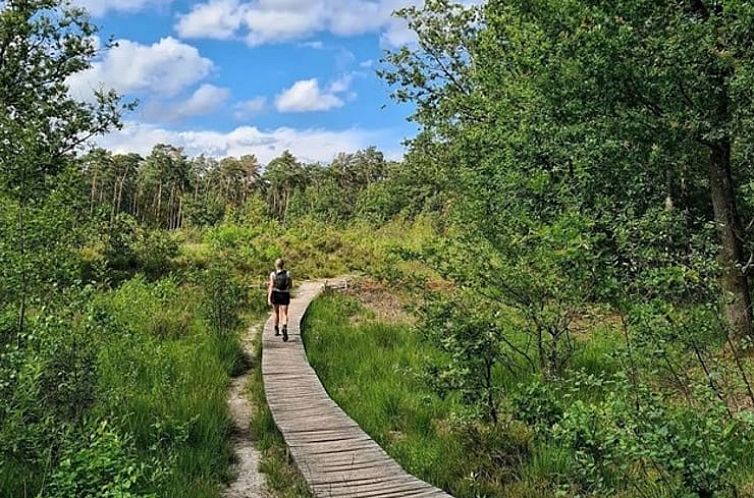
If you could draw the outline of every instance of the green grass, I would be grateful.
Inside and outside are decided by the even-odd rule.
[[[372,311],[364,308],[355,297],[327,293],[312,304],[304,324],[307,355],[331,397],[406,470],[460,498],[507,496],[518,498],[595,496],[642,497],[679,497],[682,474],[659,478],[651,466],[646,473],[640,473],[641,465],[664,464],[660,452],[638,459],[630,451],[603,460],[600,453],[612,444],[614,434],[627,444],[653,443],[656,434],[643,427],[641,436],[624,426],[624,408],[616,398],[631,403],[633,398],[621,398],[625,384],[616,384],[622,366],[620,358],[621,337],[608,320],[599,321],[576,340],[576,351],[562,377],[543,383],[537,375],[520,371],[517,375],[501,368],[495,371],[495,384],[501,388],[501,421],[495,426],[464,417],[465,410],[454,396],[442,399],[429,390],[421,374],[428,362],[443,363],[443,356],[421,338],[412,325],[379,323]],[[742,439],[726,442],[709,430],[704,443],[742,455],[730,479],[741,489],[741,496],[752,496],[750,442],[746,426],[738,425]],[[694,448],[683,446],[684,438],[702,444],[675,422],[691,415],[684,406],[674,404],[665,400],[662,430],[672,430],[673,451],[687,458],[708,462]],[[549,420],[547,399],[554,400],[563,410],[554,426]],[[594,450],[604,482],[583,458]],[[693,491],[683,496],[695,496],[690,479],[684,486]],[[593,449],[589,440],[593,437],[601,442]],[[540,385],[547,393],[530,389]],[[715,414],[699,415],[706,421]],[[593,436],[590,431],[606,431]]]
[[[305,343],[309,359],[332,398],[370,435],[409,472],[461,498],[504,496],[526,497],[559,496],[563,485],[567,488],[572,470],[571,453],[548,441],[538,440],[532,428],[511,416],[506,409],[497,427],[463,418],[464,409],[453,395],[443,399],[428,389],[422,374],[427,363],[443,363],[443,355],[422,339],[413,326],[401,323],[381,323],[353,297],[327,293],[313,303],[305,320]],[[609,354],[617,339],[609,329],[603,328],[594,331],[593,337],[578,349],[571,365],[586,374],[608,373],[618,368]],[[506,394],[507,403],[527,384],[536,380],[535,375],[522,368],[517,375],[501,367],[495,370],[495,382]],[[599,396],[599,393],[584,393],[585,397]]]
[[[27,359],[30,368],[53,376],[54,392],[90,393],[79,418],[48,415],[44,419],[31,420],[36,405],[49,406],[52,401],[39,397],[41,383],[30,376],[16,390],[15,399],[27,399],[24,405],[16,404],[19,415],[33,423],[0,418],[0,438],[30,442],[45,441],[45,446],[35,455],[36,447],[31,445],[22,459],[14,459],[13,449],[0,452],[0,496],[63,498],[74,496],[188,498],[220,498],[223,483],[229,481],[232,453],[229,443],[230,419],[226,398],[230,374],[237,371],[243,361],[237,333],[212,333],[200,314],[201,287],[170,280],[151,283],[137,277],[114,291],[96,293],[64,326],[46,331],[51,353]],[[78,398],[61,398],[55,406],[76,407]],[[90,356],[75,357],[77,350],[91,352]]]
[[[158,481],[156,492],[160,497],[191,498],[216,497],[220,495],[219,484],[228,480],[232,453],[228,443],[230,420],[226,400],[229,377],[241,363],[241,351],[236,334],[219,336],[210,332],[194,310],[199,291],[188,286],[161,288],[136,282],[117,291],[111,298],[117,314],[136,333],[109,344],[101,354],[99,380],[102,402],[96,409],[103,418],[120,413],[119,421],[123,430],[133,436],[140,460],[154,462],[164,466],[164,477]]]

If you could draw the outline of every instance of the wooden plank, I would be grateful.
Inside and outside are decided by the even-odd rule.
[[[315,496],[331,498],[381,498],[404,497],[427,498],[453,498],[446,493],[407,473],[349,417],[329,396],[308,361],[300,333],[301,322],[312,300],[324,290],[325,283],[307,282],[302,285],[291,303],[289,311],[289,341],[285,344],[280,337],[275,337],[271,319],[264,328],[262,368],[266,398],[274,419],[289,447],[293,458]],[[328,281],[328,287],[341,288],[347,285],[341,281]]]

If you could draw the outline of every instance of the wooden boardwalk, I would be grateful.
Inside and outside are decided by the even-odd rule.
[[[408,474],[391,458],[341,409],[331,400],[308,361],[300,333],[301,321],[311,301],[324,290],[324,283],[307,282],[300,287],[289,308],[289,343],[284,343],[280,337],[275,337],[271,319],[267,322],[263,335],[263,353],[262,368],[267,401],[275,421],[285,439],[293,458],[316,497],[386,498],[399,497],[453,498],[442,491]]]

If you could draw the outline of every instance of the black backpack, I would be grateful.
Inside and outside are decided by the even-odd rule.
[[[274,288],[279,291],[285,291],[290,290],[292,282],[287,270],[275,271],[274,284]]]

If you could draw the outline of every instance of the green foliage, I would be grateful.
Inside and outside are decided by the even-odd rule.
[[[62,449],[59,466],[38,498],[61,498],[75,496],[84,496],[94,498],[142,498],[155,497],[155,494],[143,494],[136,491],[145,484],[148,477],[148,470],[146,464],[137,461],[132,443],[129,439],[123,437],[108,426],[105,421],[96,426],[88,428],[81,434],[77,435]]]
[[[457,349],[440,350],[406,326],[380,324],[352,298],[326,296],[315,302],[306,320],[305,337],[308,354],[318,374],[337,402],[408,469],[459,496],[698,496],[735,496],[743,492],[742,477],[752,473],[744,456],[751,447],[754,428],[746,414],[731,417],[727,408],[700,378],[695,405],[679,403],[673,392],[662,394],[653,383],[632,379],[629,372],[608,373],[606,357],[602,359],[603,373],[568,370],[555,380],[499,368],[494,371],[493,384],[500,409],[497,422],[456,416],[469,413],[464,405],[469,401],[462,389],[447,391],[440,397],[422,381],[421,365],[459,365],[452,356]],[[463,324],[474,322],[445,302],[433,302],[433,317],[445,325],[443,340],[456,343],[463,334]],[[444,387],[463,384],[478,395],[486,391],[461,371],[436,377]],[[438,444],[443,444],[443,463],[432,459]],[[596,335],[590,341],[610,340]]]
[[[695,227],[695,233],[689,234],[688,222],[681,213],[659,209],[651,209],[639,217],[618,216],[615,221],[616,269],[614,274],[623,285],[630,286],[630,292],[639,294],[646,299],[658,298],[672,303],[711,302],[720,291],[717,282],[720,270],[715,258],[716,249],[710,227]],[[612,297],[622,298],[615,288]]]
[[[223,219],[226,213],[226,207],[220,198],[213,195],[208,195],[203,198],[194,196],[186,199],[185,206],[185,216],[188,226],[193,227],[209,227],[218,225]]]
[[[119,125],[121,107],[119,97],[112,91],[98,93],[95,103],[89,104],[74,100],[68,93],[67,78],[89,67],[97,52],[94,39],[97,30],[83,10],[57,0],[8,1],[0,14],[0,29],[5,40],[2,63],[0,67],[0,102],[0,190],[24,207],[47,196],[55,187],[54,177],[70,165],[71,151],[85,139]]]
[[[304,164],[287,151],[263,168],[255,158],[189,158],[177,147],[160,143],[145,157],[99,150],[75,157],[82,141],[120,125],[121,101],[114,92],[101,92],[92,104],[72,100],[66,83],[94,61],[96,30],[83,11],[58,0],[9,1],[0,10],[0,102],[0,447],[0,494],[11,496],[218,496],[217,483],[228,476],[226,376],[242,366],[237,339],[241,310],[264,310],[264,282],[275,258],[286,257],[297,280],[363,272],[411,294],[420,315],[418,327],[380,323],[354,300],[326,296],[313,307],[306,339],[313,363],[334,397],[408,469],[462,497],[511,496],[738,497],[750,492],[754,472],[752,426],[746,411],[754,401],[751,359],[750,233],[746,226],[754,211],[751,164],[754,129],[753,7],[746,2],[597,1],[493,2],[470,6],[435,0],[402,10],[421,43],[387,54],[381,73],[399,101],[412,103],[420,130],[401,163],[390,163],[374,148],[337,156],[330,164]],[[269,412],[261,408],[255,422],[273,487],[288,497],[306,492],[287,465]],[[264,404],[257,372],[255,398]]]
[[[0,458],[4,463],[0,472],[0,495],[16,496],[24,490],[42,496],[128,496],[217,496],[217,482],[226,477],[228,463],[226,390],[228,375],[242,361],[234,334],[219,336],[204,327],[196,305],[203,293],[199,289],[167,279],[151,284],[140,277],[107,294],[90,289],[74,297],[66,308],[48,308],[42,316],[31,321],[21,343],[4,342],[0,364],[3,376],[0,410]]]
[[[494,381],[494,373],[501,363],[509,361],[505,349],[506,345],[505,332],[492,316],[486,316],[483,308],[477,308],[467,301],[463,307],[456,303],[442,302],[435,298],[430,300],[423,311],[420,329],[425,337],[449,358],[443,369],[432,368],[428,375],[439,394],[443,396],[450,392],[459,392],[463,403],[469,406],[485,419],[494,423],[498,422],[498,413],[500,401],[500,392]]]
[[[133,250],[138,262],[139,267],[149,278],[156,279],[165,276],[170,272],[173,266],[173,261],[178,253],[179,246],[175,236],[167,232],[161,231],[147,231],[134,243]]]
[[[101,271],[107,274],[99,277],[103,279],[108,278],[115,282],[123,281],[134,272],[138,264],[138,258],[134,248],[139,230],[135,219],[128,214],[120,213],[109,223],[105,224],[105,230],[102,236],[104,247],[101,252],[101,256],[104,260],[104,267]]]
[[[217,264],[204,271],[202,278],[203,286],[202,312],[208,325],[213,332],[219,335],[225,335],[234,331],[240,324],[239,311],[245,303],[245,295],[243,287],[237,280],[229,268]]]
[[[553,426],[563,418],[563,408],[560,403],[557,391],[550,384],[539,382],[533,382],[529,384],[521,386],[519,391],[512,396],[513,409],[516,417],[540,433],[551,431]]]

